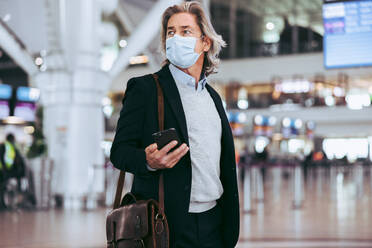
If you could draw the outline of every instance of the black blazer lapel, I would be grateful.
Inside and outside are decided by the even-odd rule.
[[[185,140],[187,145],[189,146],[189,142],[185,115],[180,96],[178,89],[171,73],[168,67],[168,65],[165,65],[161,70],[156,73],[159,77],[159,82],[161,87],[162,87],[165,98],[169,103],[174,114],[175,115],[180,127],[182,136],[183,136]]]

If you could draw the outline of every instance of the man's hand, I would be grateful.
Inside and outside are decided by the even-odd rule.
[[[169,153],[168,153],[171,149],[177,145],[177,141],[172,141],[165,146],[160,150],[157,149],[157,145],[158,144],[154,143],[145,148],[146,158],[148,164],[151,168],[156,169],[166,169],[173,168],[184,155],[188,152],[189,148],[185,143],[173,151]]]

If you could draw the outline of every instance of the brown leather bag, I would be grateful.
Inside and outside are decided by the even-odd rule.
[[[122,190],[124,185],[125,171],[121,171],[119,177],[113,209],[108,215],[106,219],[107,248],[168,248],[169,246],[169,232],[167,220],[164,211],[164,191],[163,174],[160,172],[159,183],[159,203],[153,199],[145,200],[137,200],[133,194],[127,193],[121,201]],[[159,83],[157,74],[153,74],[157,89],[158,99],[158,117],[160,131],[164,130],[164,100],[162,90]]]

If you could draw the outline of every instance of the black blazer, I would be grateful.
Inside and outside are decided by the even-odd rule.
[[[159,171],[149,171],[146,166],[146,157],[144,149],[153,142],[152,134],[158,131],[157,94],[156,86],[151,74],[129,79],[123,101],[123,105],[117,125],[116,134],[112,145],[110,159],[116,168],[135,174],[131,192],[140,197],[158,199],[158,189]],[[221,119],[222,128],[220,170],[220,177],[224,191],[223,195],[218,201],[223,210],[223,239],[226,248],[234,247],[238,241],[239,233],[239,204],[236,171],[235,155],[233,138],[229,123],[219,95],[210,85],[206,84],[206,88],[211,95]],[[170,233],[170,241],[172,245],[183,225],[183,218],[187,214],[190,200],[191,186],[191,162],[189,151],[173,168],[164,170],[165,212],[169,223]],[[157,73],[164,96],[164,129],[175,128],[182,142],[189,146],[187,129],[185,116],[179,92],[167,64]]]

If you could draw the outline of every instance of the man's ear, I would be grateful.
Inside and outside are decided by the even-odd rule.
[[[208,52],[210,50],[212,42],[210,38],[206,36],[203,38],[204,49],[203,47],[203,50],[204,52]]]

